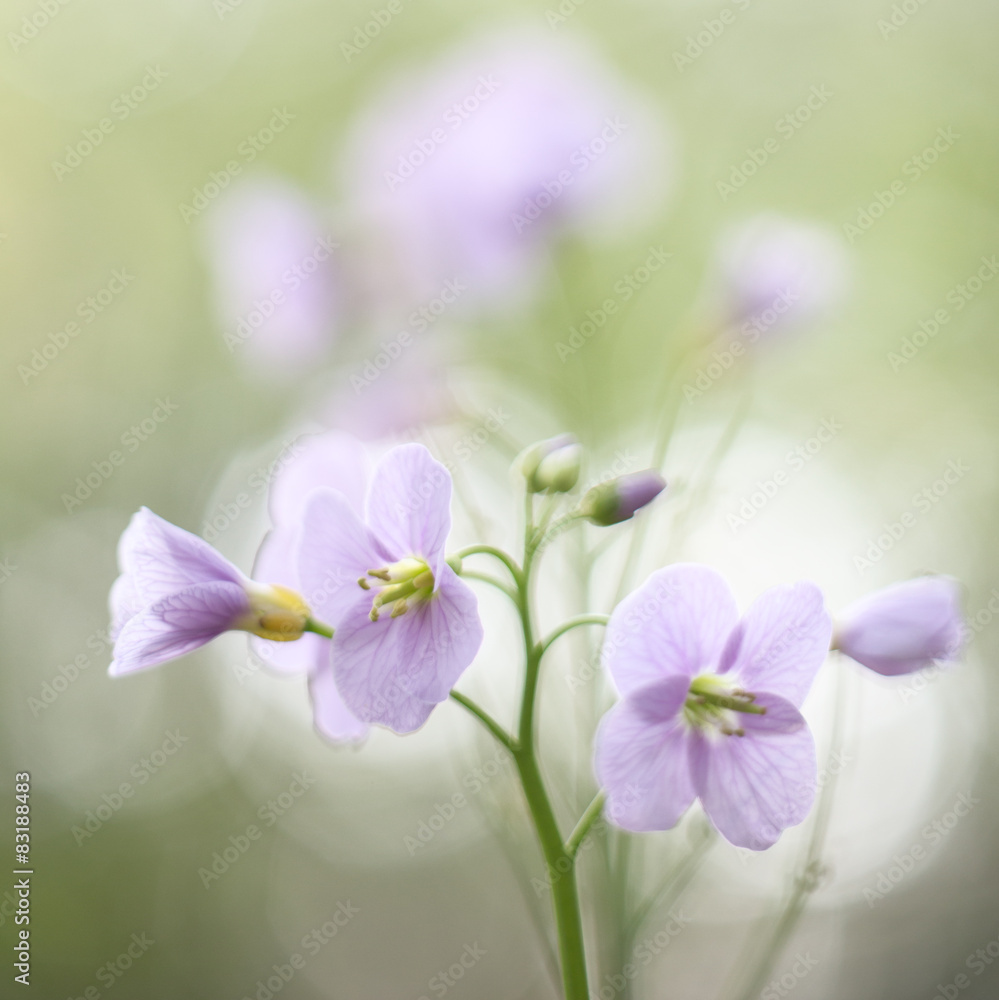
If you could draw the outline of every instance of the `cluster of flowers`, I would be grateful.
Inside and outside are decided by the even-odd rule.
[[[261,658],[278,670],[308,674],[317,728],[332,741],[361,741],[374,723],[404,734],[419,729],[473,661],[484,637],[475,597],[461,577],[461,560],[445,553],[451,528],[451,476],[421,444],[404,444],[389,450],[370,473],[365,448],[342,433],[314,436],[276,481],[269,500],[273,529],[261,547],[254,576],[273,582],[250,580],[204,541],[142,508],[124,531],[119,548],[120,575],[112,590],[113,676],[134,673],[184,655],[231,629],[249,632]],[[716,828],[733,844],[759,850],[772,845],[784,829],[803,821],[813,802],[817,769],[813,739],[799,709],[831,647],[884,676],[908,673],[957,656],[962,630],[956,582],[946,577],[925,576],[875,592],[841,613],[835,632],[820,589],[807,581],[774,588],[762,594],[741,619],[728,584],[705,565],[677,564],[659,570],[614,609],[607,624],[603,660],[622,698],[603,719],[596,737],[595,766],[613,823],[634,831],[669,829],[697,797]],[[649,470],[594,486],[576,507],[579,518],[604,527],[623,522],[662,493],[666,483]],[[553,495],[573,489],[579,475],[580,448],[571,438],[557,438],[526,450],[518,464],[527,492]]]

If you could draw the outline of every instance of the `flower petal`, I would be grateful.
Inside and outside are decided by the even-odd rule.
[[[331,431],[323,434],[302,436],[290,446],[291,455],[281,467],[271,485],[268,501],[268,509],[273,522],[277,524],[294,523],[300,519],[309,495],[313,490],[325,487],[337,490],[343,494],[356,512],[362,515],[369,470],[367,452],[363,445],[353,436],[341,431]]]
[[[719,672],[735,675],[743,687],[754,692],[778,692],[798,707],[803,702],[828,652],[832,626],[821,591],[812,583],[800,582],[769,589],[756,600],[733,632],[723,654]]]
[[[309,676],[309,689],[313,707],[315,726],[322,736],[334,742],[359,742],[365,739],[370,731],[370,727],[356,718],[345,705],[336,687],[332,669],[329,661],[330,641],[318,636],[326,647],[326,655],[324,665]]]
[[[450,690],[477,653],[483,634],[474,594],[446,565],[437,594],[395,619],[385,613],[374,623],[369,618],[370,600],[363,596],[339,620],[333,642],[333,668],[337,686],[348,708],[361,720],[382,723],[398,732],[409,732],[423,722],[412,724],[419,715],[417,702],[425,702],[431,707],[447,698]]]
[[[302,530],[298,554],[298,577],[305,601],[320,619],[335,627],[344,613],[362,596],[370,610],[371,597],[358,587],[358,578],[389,560],[387,554],[379,547],[344,495],[335,490],[321,489],[313,492],[302,515]]]
[[[246,579],[233,565],[202,539],[170,523],[143,506],[132,518],[119,542],[118,559],[122,573],[129,576],[134,598],[139,608],[143,608],[192,584],[216,581],[240,584]]]
[[[607,815],[617,825],[633,831],[667,830],[673,827],[695,798],[689,759],[692,737],[680,714],[689,684],[687,677],[675,676],[635,691],[609,711],[600,724],[596,737],[595,768],[599,780],[608,795]]]
[[[773,845],[784,830],[803,821],[809,813],[814,799],[817,777],[817,765],[813,738],[798,709],[787,700],[774,695],[767,695],[758,700],[769,709],[764,716],[742,714],[738,719],[745,732],[745,737],[697,734],[692,751],[693,784],[709,818],[722,835],[734,845],[755,850],[763,850]]]
[[[367,519],[373,533],[397,560],[411,555],[425,559],[438,582],[444,560],[444,549],[451,525],[450,505],[451,493],[451,477],[445,466],[435,460],[422,444],[410,443],[393,448],[381,461],[374,472],[368,499]]]
[[[925,576],[886,587],[856,602],[844,611],[837,641],[838,648],[853,659],[883,675],[894,676],[920,670],[939,660],[954,660],[960,653],[962,633],[959,586],[955,580],[942,576]]]
[[[250,635],[250,645],[257,658],[269,669],[281,674],[311,674],[321,667],[327,664],[329,657],[329,639],[314,633],[305,633],[299,639],[292,641],[273,641]]]
[[[723,647],[738,619],[735,601],[725,580],[715,570],[695,564],[678,564],[653,572],[645,583],[620,603],[611,616],[603,647],[604,661],[620,692],[625,695],[645,685],[670,676],[681,675],[689,679],[701,671],[713,670]]]
[[[129,620],[119,634],[114,649],[115,658],[109,668],[109,675],[118,676],[146,669],[183,655],[203,645],[230,628],[237,619],[251,609],[244,587],[234,583],[215,581],[208,583],[197,583],[161,599]]]

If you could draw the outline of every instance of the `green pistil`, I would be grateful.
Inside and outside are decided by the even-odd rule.
[[[720,677],[706,674],[697,677],[691,683],[683,710],[685,719],[691,726],[705,730],[716,729],[725,735],[745,736],[744,730],[736,725],[735,713],[762,715],[766,713],[766,708],[755,704],[755,695],[733,687]]]

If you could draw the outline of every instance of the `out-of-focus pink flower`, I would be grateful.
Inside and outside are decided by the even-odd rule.
[[[721,239],[718,254],[720,292],[726,322],[737,326],[752,342],[774,331],[811,322],[836,301],[845,289],[847,273],[847,255],[837,236],[824,226],[769,213],[756,216],[728,231]]]
[[[937,661],[954,661],[960,654],[963,632],[958,583],[953,578],[942,576],[924,576],[889,586],[866,596],[848,607],[842,614],[835,645],[848,656],[878,673],[889,676],[911,673],[933,665]]]
[[[545,273],[546,253],[554,233],[598,226],[605,229],[639,217],[644,222],[662,194],[669,174],[661,122],[594,54],[580,45],[530,32],[506,31],[471,40],[435,62],[432,69],[403,75],[360,115],[348,140],[344,162],[345,192],[349,205],[378,236],[385,282],[403,286],[412,298],[433,297],[449,278],[463,280],[469,285],[458,308],[513,306],[529,298]]]
[[[206,218],[206,242],[216,314],[228,349],[262,374],[278,377],[300,372],[325,354],[335,336],[340,308],[334,261],[339,246],[306,196],[290,183],[277,179],[259,178],[235,183]]]

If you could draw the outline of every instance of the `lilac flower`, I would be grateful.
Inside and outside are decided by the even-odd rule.
[[[828,650],[831,622],[818,589],[808,582],[776,587],[762,594],[740,621],[734,599],[722,577],[710,568],[684,563],[659,570],[614,610],[605,637],[605,662],[623,698],[603,719],[597,735],[596,772],[608,795],[608,815],[618,825],[636,831],[669,829],[698,797],[712,823],[732,844],[760,851],[772,845],[784,829],[803,821],[812,804],[816,781],[816,758],[811,734],[799,709]]]
[[[342,492],[324,489],[313,492],[304,512],[299,566],[300,578],[321,616],[335,627],[331,656],[334,683],[349,710],[362,721],[381,723],[400,733],[411,732],[423,724],[436,704],[447,698],[452,686],[477,653],[483,635],[474,595],[445,562],[444,549],[450,529],[451,475],[421,444],[407,444],[392,449],[376,467],[368,494],[365,523]]]
[[[217,314],[229,349],[266,376],[283,376],[299,373],[324,355],[336,329],[339,307],[332,261],[337,247],[309,200],[291,184],[270,178],[242,182],[229,191],[207,217],[207,249],[212,272]]]
[[[914,672],[940,661],[955,660],[960,652],[963,630],[958,583],[946,576],[924,576],[889,586],[866,596],[848,607],[840,617],[834,645],[848,656],[882,675],[892,676]]]
[[[719,252],[720,281],[728,320],[737,325],[752,342],[776,330],[811,321],[828,307],[842,292],[846,277],[845,253],[837,237],[822,226],[769,213],[756,216],[724,234]]]
[[[308,499],[319,488],[336,488],[342,493],[355,512],[361,513],[369,474],[367,451],[357,440],[345,433],[329,432],[300,439],[295,443],[290,457],[281,465],[271,484],[268,501],[272,528],[258,553],[254,569],[255,576],[301,591],[297,554],[302,544],[302,518]],[[308,674],[316,727],[323,736],[334,741],[360,742],[367,735],[369,726],[354,717],[343,703],[333,681],[330,660],[331,640],[314,633],[307,633],[296,643],[275,643],[263,638],[250,639],[255,652],[269,666],[282,673],[304,673]]]
[[[651,113],[590,50],[531,31],[514,31],[474,38],[434,60],[431,70],[398,78],[360,117],[346,143],[345,184],[348,199],[386,243],[378,262],[396,288],[402,283],[417,298],[434,297],[449,278],[468,283],[461,306],[509,307],[529,298],[544,276],[551,235],[597,222],[603,230],[634,220],[644,222],[662,190],[669,169],[664,164],[660,112]]]
[[[310,613],[299,595],[284,587],[259,584],[247,578],[203,540],[143,508],[133,516],[120,541],[118,551],[120,574],[112,588],[110,597],[114,658],[108,673],[117,676],[143,670],[189,653],[228,630],[242,630],[277,642],[301,637]]]

